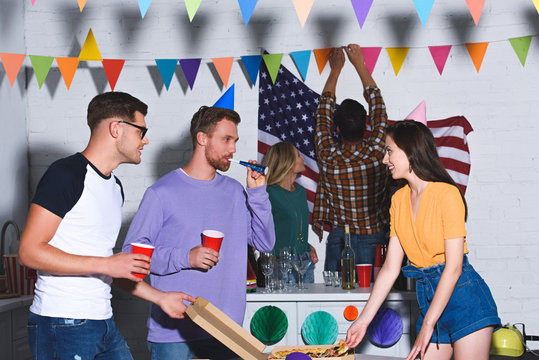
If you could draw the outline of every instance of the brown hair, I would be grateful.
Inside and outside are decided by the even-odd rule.
[[[193,146],[193,150],[196,146],[197,142],[197,133],[202,132],[209,136],[211,136],[218,122],[224,119],[232,121],[237,125],[239,124],[241,120],[239,114],[233,110],[217,107],[201,106],[197,112],[192,117],[190,130]]]
[[[273,145],[269,148],[262,161],[262,164],[268,166],[269,173],[266,181],[267,185],[279,184],[294,166],[296,159],[296,149],[293,144],[286,142],[280,142]]]
[[[96,96],[95,96],[88,105],[87,114],[87,122],[92,132],[102,120],[115,117],[118,117],[130,122],[134,122],[135,111],[141,112],[144,116],[147,114],[148,106],[143,102],[127,93],[119,92],[107,92]]]

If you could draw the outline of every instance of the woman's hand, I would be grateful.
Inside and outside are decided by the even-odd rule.
[[[347,332],[346,340],[345,341],[346,345],[350,348],[355,348],[362,340],[366,332],[368,327],[368,323],[362,322],[358,317],[350,327]]]
[[[416,359],[419,354],[421,360],[423,359],[427,348],[430,343],[431,338],[433,333],[434,327],[425,323],[424,322],[413,346],[408,356],[405,360],[412,360]]]

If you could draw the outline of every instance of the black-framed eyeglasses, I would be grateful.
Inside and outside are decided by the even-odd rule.
[[[140,126],[130,122],[124,121],[118,121],[118,123],[121,123],[130,125],[140,130],[141,132],[141,138],[142,140],[145,136],[148,130],[148,128],[146,127]]]

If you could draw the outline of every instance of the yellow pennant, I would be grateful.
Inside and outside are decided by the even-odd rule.
[[[401,68],[409,50],[409,47],[396,47],[394,48],[386,48],[396,76],[399,72]]]
[[[91,27],[87,36],[87,37],[79,55],[79,61],[102,61],[102,58],[94,36]]]

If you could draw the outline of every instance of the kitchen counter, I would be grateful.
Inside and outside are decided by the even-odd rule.
[[[29,296],[21,296],[13,298],[4,299],[0,299],[0,312],[10,311],[11,310],[22,307],[30,306],[32,302],[33,298],[33,294]]]

